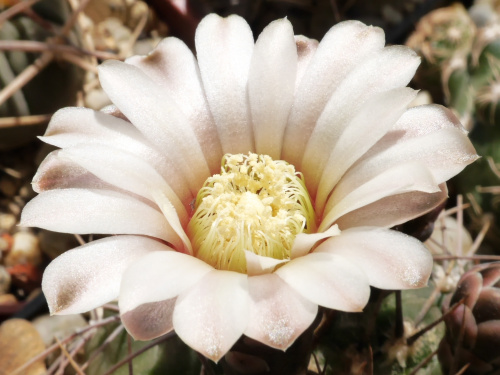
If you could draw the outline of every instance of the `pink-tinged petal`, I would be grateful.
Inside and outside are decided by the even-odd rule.
[[[187,253],[192,255],[193,253],[191,242],[188,237],[181,222],[178,214],[176,209],[171,202],[164,191],[157,189],[152,194],[154,200],[160,209],[168,223],[179,237],[183,243],[184,249]]]
[[[179,238],[159,211],[144,203],[132,197],[115,191],[82,189],[58,189],[41,193],[27,204],[22,213],[20,225],[38,227],[53,231],[62,232],[84,234],[94,233],[99,234],[130,234],[145,235],[159,238],[178,246],[180,245]]]
[[[313,247],[317,242],[330,237],[339,235],[340,231],[337,225],[333,225],[327,229],[320,232],[308,234],[309,233],[301,233],[297,235],[292,246],[291,253],[291,259],[293,259],[306,255]]]
[[[236,15],[232,15],[226,18],[222,18],[215,14],[210,14],[201,21],[196,31],[195,41],[198,61],[203,84],[209,105],[215,121],[222,147],[223,153],[244,153],[254,150],[253,134],[250,119],[246,90],[250,64],[254,45],[252,31],[244,19]]]
[[[266,154],[275,159],[279,159],[281,155],[282,140],[290,109],[293,101],[297,68],[297,48],[295,42],[292,25],[287,19],[280,19],[269,24],[260,35],[256,42],[251,62],[248,80],[248,93],[255,140],[255,149],[258,154]]]
[[[160,190],[166,195],[171,203],[175,208],[180,219],[185,224],[187,224],[188,216],[186,209],[179,198],[158,172],[148,163],[142,159],[128,152],[113,148],[97,145],[82,145],[61,150],[60,155],[68,158],[83,167],[102,180],[115,186],[131,192],[147,199],[154,200],[153,195],[155,191]]]
[[[100,145],[115,148],[129,152],[143,159],[153,166],[163,177],[181,199],[187,207],[194,197],[190,191],[187,183],[175,160],[168,159],[165,155],[155,150],[153,145],[134,127],[128,122],[101,112],[97,112],[86,108],[65,108],[56,112],[52,118],[44,137],[40,137],[43,141],[58,147],[65,148],[81,145]]]
[[[400,142],[406,139],[415,138],[438,131],[442,129],[455,129],[460,130],[464,135],[468,134],[458,119],[450,110],[440,105],[431,104],[411,108],[407,110],[395,125],[391,132],[385,137],[387,142],[392,139],[395,142]]]
[[[151,253],[143,257],[129,267],[125,272],[122,281],[120,291],[119,304],[121,313],[124,314],[144,304],[172,299],[187,291],[214,268],[198,259],[189,255],[173,251],[160,251]]]
[[[126,268],[151,251],[162,251],[170,249],[161,243],[152,239],[138,236],[116,236],[94,241],[90,243],[65,252],[49,264],[44,273],[42,284],[43,291],[47,299],[51,314],[72,314],[85,312],[117,298],[119,294],[122,276]]]
[[[197,61],[187,46],[177,38],[170,37],[161,41],[155,49],[147,56],[134,56],[127,59],[126,63],[137,66],[142,70],[155,82],[161,85],[166,94],[176,103],[189,120],[189,124],[193,129],[209,165],[211,172],[216,174],[220,169],[220,161],[222,157],[222,151],[216,128],[205,97]]]
[[[173,100],[168,97],[164,90],[137,67],[114,60],[109,60],[99,66],[99,74],[100,82],[107,95],[120,110],[144,135],[160,151],[168,150],[168,154],[173,157],[179,168],[185,175],[192,192],[196,193],[210,173],[206,160],[192,128],[186,125],[187,119]]]
[[[246,266],[248,276],[260,275],[270,273],[274,270],[277,265],[288,261],[288,259],[275,259],[270,257],[262,256],[256,254],[251,251],[245,250]]]
[[[173,320],[175,330],[179,337],[192,348],[216,362],[228,351],[243,333],[248,324],[249,300],[247,275],[235,272],[212,270],[188,291],[179,296],[176,303]]]
[[[406,86],[413,76],[420,62],[419,58],[413,50],[403,46],[391,46],[372,56],[365,63],[361,64],[346,77],[335,91],[318,120],[305,149],[302,164],[302,170],[313,194],[314,194],[321,175],[330,155],[332,147],[336,145],[344,132],[348,129],[347,140],[351,140],[354,134],[360,135],[364,129],[369,129],[373,122],[377,123],[377,117],[370,121],[369,113],[362,110],[369,109],[376,103],[370,103],[370,99],[376,94]],[[374,114],[381,116],[382,130],[383,135],[403,112],[413,96],[412,90],[403,90],[403,92],[380,96],[381,105]],[[350,129],[351,124],[359,112],[361,117],[355,122],[354,128]],[[387,105],[394,106],[395,111],[386,113],[382,110],[388,110]],[[380,137],[376,130],[372,132]]]
[[[336,222],[341,230],[353,227],[366,226],[391,227],[403,223],[427,213],[441,204],[447,199],[448,193],[445,183],[438,186],[442,190],[436,193],[412,192],[400,194],[384,198],[346,214],[339,218]]]
[[[311,325],[317,314],[318,306],[304,298],[287,285],[284,281],[274,274],[269,274],[249,278],[248,283],[249,291],[251,299],[249,313],[249,323],[244,333],[245,335],[274,348],[285,350]]]
[[[405,289],[418,288],[426,285],[432,270],[433,260],[431,254],[421,242],[414,238],[405,234],[387,229],[375,227],[362,227],[344,230],[341,235],[327,240],[316,249],[315,253],[325,252],[343,257],[358,266],[368,278],[370,285],[383,289]]]
[[[99,112],[110,115],[114,117],[119,118],[130,123],[130,122],[122,112],[113,104],[110,104],[100,109]]]
[[[325,211],[326,213],[318,230],[320,231],[330,226],[340,217],[361,207],[366,206],[379,200],[387,197],[412,191],[419,191],[427,193],[435,193],[441,191],[435,181],[429,170],[421,163],[409,163],[398,165],[383,172],[361,186],[350,191],[342,199],[338,199],[337,191],[334,191],[328,201]]]
[[[385,41],[382,29],[364,25],[357,21],[346,21],[333,26],[322,40],[307,67],[300,84],[296,91],[294,102],[285,133],[283,152],[283,158],[299,168],[306,144],[321,113],[332,94],[347,75],[359,64],[363,62],[370,56],[383,48]]]
[[[108,190],[118,192],[135,198],[148,205],[151,205],[151,201],[145,198],[133,194],[121,188],[105,182],[68,158],[64,156],[64,152],[57,150],[48,155],[37,171],[33,181],[33,189],[39,193],[45,191],[55,189],[64,189],[71,188]],[[151,196],[162,212],[170,225],[175,232],[182,240],[186,251],[191,252],[191,245],[183,228],[176,210],[162,191],[159,192],[156,187],[151,191]],[[181,243],[176,242],[177,245]]]
[[[32,184],[33,190],[38,193],[49,190],[56,189],[72,188],[93,189],[107,189],[114,190],[113,186],[103,181],[76,163],[64,157],[60,157],[60,149],[50,153],[44,160],[39,167],[33,179]]]
[[[275,273],[283,279],[286,283],[311,302],[329,308],[344,311],[358,312],[362,310],[368,301],[370,293],[369,283],[366,276],[355,264],[341,256],[325,253],[318,253],[314,252],[305,256],[296,258],[278,269]]]
[[[319,181],[319,186],[316,198],[316,210],[322,213],[327,198],[344,173],[365,153],[380,139],[384,136],[405,111],[407,106],[415,97],[417,92],[409,88],[404,87],[390,90],[379,94],[370,99],[366,103],[355,115],[353,119],[345,128],[339,127],[329,137],[325,135],[326,142],[317,144],[317,147],[322,147],[322,153],[326,154],[331,153],[322,171],[321,165],[314,164],[316,173],[311,174],[311,189],[315,190],[318,186],[315,181]],[[304,161],[304,168],[313,167],[310,162]]]
[[[128,332],[135,340],[151,340],[167,333],[173,330],[173,315],[176,299],[174,298],[167,300],[143,304],[134,309],[123,314],[121,314],[121,320]]]
[[[356,187],[379,174],[384,170],[394,166],[412,161],[424,164],[432,173],[437,183],[442,183],[453,177],[478,158],[474,148],[469,139],[459,129],[445,128],[435,132],[398,142],[383,148],[381,147],[388,139],[383,139],[358,161],[343,177],[336,188],[347,191]]]
[[[295,40],[298,58],[297,63],[297,73],[295,83],[295,92],[297,92],[303,77],[317,49],[319,44],[317,40],[308,38],[304,36],[300,35],[296,35]]]
[[[478,158],[474,148],[457,118],[447,109],[441,106],[433,105],[413,107],[404,113],[391,131],[378,142],[345,174],[340,184],[345,183],[350,186],[359,185],[361,180],[365,181],[390,166],[408,161],[419,161],[423,163],[430,169],[438,183],[442,183],[457,174],[466,166]]]

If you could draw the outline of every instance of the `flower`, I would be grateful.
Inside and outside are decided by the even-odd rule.
[[[217,362],[243,334],[272,347],[285,350],[314,321],[319,306],[347,311],[361,311],[369,299],[370,285],[386,289],[416,288],[425,285],[432,268],[432,256],[418,240],[388,228],[415,218],[440,204],[447,196],[445,182],[478,157],[458,120],[444,107],[432,105],[406,109],[417,93],[407,86],[420,60],[407,46],[385,47],[383,30],[354,21],[335,24],[320,43],[302,36],[294,36],[291,23],[283,18],[266,27],[255,43],[249,26],[241,17],[209,15],[200,22],[196,34],[197,59],[179,39],[167,38],[148,56],[106,62],[99,67],[101,84],[115,106],[99,112],[83,108],[67,108],[56,112],[42,140],[61,148],[48,156],[34,178],[33,188],[40,194],[23,209],[22,224],[63,232],[117,234],[68,251],[52,262],[46,269],[42,286],[52,314],[81,313],[118,298],[122,321],[135,339],[149,340],[173,329],[188,345]]]

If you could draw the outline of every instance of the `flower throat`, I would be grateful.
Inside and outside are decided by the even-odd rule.
[[[278,259],[289,259],[291,250],[295,237],[302,232],[308,233],[314,230],[315,220],[314,210],[301,174],[296,172],[293,166],[281,160],[274,161],[270,156],[250,153],[248,155],[238,154],[225,154],[222,160],[221,173],[208,178],[197,195],[194,214],[188,225],[188,234],[193,244],[195,256],[218,269],[246,273],[245,249],[258,255]]]

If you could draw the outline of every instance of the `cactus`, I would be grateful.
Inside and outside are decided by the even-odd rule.
[[[415,84],[420,88],[430,91],[435,101],[443,95],[443,86],[440,84],[443,71],[442,67],[456,56],[464,56],[471,50],[476,31],[476,27],[463,6],[457,3],[449,7],[437,9],[421,19],[417,25],[415,31],[408,39],[406,44],[422,56],[422,63],[414,79]]]
[[[421,19],[412,35],[408,39],[406,44],[417,51],[421,56],[423,61],[414,81],[416,86],[430,91],[437,103],[443,102],[452,108],[466,128],[471,130],[474,117],[482,124],[491,125],[500,124],[500,15],[500,5],[490,0],[487,5],[483,0],[472,7],[469,15],[462,5],[456,4],[449,7],[437,9]]]
[[[444,305],[444,312],[449,311],[455,304],[459,305],[445,317],[446,335],[441,342],[438,355],[444,373],[455,373],[460,370],[466,368],[465,374],[491,374],[500,372],[500,263],[490,263],[475,267],[462,276],[456,291],[449,302]]]

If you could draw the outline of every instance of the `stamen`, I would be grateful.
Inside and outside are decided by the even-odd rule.
[[[222,160],[221,173],[208,178],[197,195],[194,214],[188,226],[188,234],[192,241],[195,256],[203,260],[218,269],[229,270],[246,273],[245,249],[258,255],[280,259],[289,259],[291,250],[295,237],[302,232],[309,233],[315,230],[315,213],[301,174],[296,172],[293,166],[281,160],[274,161],[270,156],[250,153],[248,155],[238,154],[226,154]]]

